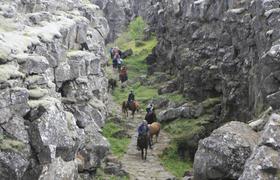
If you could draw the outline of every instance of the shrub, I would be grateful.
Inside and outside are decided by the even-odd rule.
[[[130,37],[134,40],[142,40],[144,37],[144,30],[147,26],[146,22],[144,21],[142,17],[137,17],[136,19],[129,24],[129,33]]]

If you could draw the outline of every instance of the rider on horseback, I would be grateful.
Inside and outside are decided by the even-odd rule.
[[[147,114],[148,113],[152,113],[153,111],[153,104],[152,103],[148,104],[148,105],[146,109]]]
[[[143,120],[143,121],[138,128],[138,137],[139,135],[148,134],[149,130],[147,121],[145,120]]]
[[[131,103],[135,100],[135,96],[132,90],[131,90],[129,95],[128,96],[127,106],[131,105],[129,104]]]
[[[138,147],[139,141],[141,136],[145,136],[146,134],[147,138],[148,138],[149,134],[149,129],[148,124],[146,120],[143,120],[143,121],[140,125],[137,130],[138,132],[137,145],[137,149],[140,150],[139,145]],[[149,138],[148,141],[148,142],[151,148],[151,144]]]

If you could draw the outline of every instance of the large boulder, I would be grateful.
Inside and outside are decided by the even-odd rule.
[[[108,142],[93,125],[85,127],[85,131],[86,137],[84,146],[81,147],[78,153],[81,158],[79,159],[83,159],[82,164],[80,169],[79,167],[79,171],[95,172],[98,167],[100,166],[101,162],[101,160],[105,157],[109,150],[110,145]]]
[[[51,98],[44,98],[46,99],[39,100],[29,101],[30,106],[35,109],[42,106],[44,110],[40,115],[38,119],[34,119],[30,124],[29,133],[32,145],[37,155],[39,162],[43,164],[47,163],[51,163],[55,157],[61,157],[67,161],[73,160],[79,144],[79,140],[75,123],[75,119],[66,115],[68,114],[64,111],[60,102],[55,99]]]
[[[60,157],[58,158],[57,158],[50,164],[46,165],[43,167],[43,171],[39,178],[39,180],[63,179],[72,180],[76,180],[78,176],[78,168],[77,164],[73,161],[67,162],[63,161]]]
[[[279,179],[279,175],[277,178],[277,171],[279,171],[280,167],[280,162],[279,164],[280,159],[280,155],[279,151],[273,149],[273,148],[265,146],[259,146],[261,147],[257,147],[253,154],[251,156],[248,160],[245,165],[244,171],[242,175],[239,179],[240,180],[249,180],[264,179],[275,180]]]
[[[170,108],[166,110],[160,112],[158,116],[158,121],[161,122],[166,122],[171,121],[180,117],[181,117],[182,109],[183,108],[178,107],[180,108]]]
[[[196,151],[194,162],[194,180],[219,179],[237,179],[242,173],[246,159],[249,158],[253,150],[257,143],[259,138],[258,134],[251,129],[247,124],[240,122],[233,121],[217,129],[207,138],[200,140],[197,152]]]

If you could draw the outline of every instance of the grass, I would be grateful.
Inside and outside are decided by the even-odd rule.
[[[160,158],[161,160],[162,165],[169,171],[178,178],[183,177],[184,173],[192,169],[192,164],[191,160],[187,159],[180,159],[180,158],[176,149],[176,144],[171,144],[169,148],[165,149],[165,150]]]
[[[120,158],[121,157],[123,156],[126,151],[127,148],[130,142],[130,138],[117,138],[113,137],[113,134],[121,130],[125,130],[119,125],[118,125],[111,121],[108,121],[103,128],[103,133],[102,133],[108,140],[111,145],[111,149],[113,154]]]
[[[127,100],[127,96],[128,96],[130,90],[133,89],[135,94],[136,100],[139,102],[141,107],[145,107],[140,104],[147,104],[148,101],[152,99],[152,98],[157,96],[157,89],[153,88],[155,87],[147,86],[141,86],[140,83],[137,83],[123,90],[119,88],[116,89],[113,93],[113,97],[116,103],[121,104],[122,102]]]
[[[157,42],[156,38],[154,37],[147,41],[143,41],[144,45],[140,47],[136,47],[135,42],[135,40],[130,40],[132,39],[126,38],[130,35],[127,33],[125,33],[119,37],[116,41],[115,44],[109,44],[107,48],[117,46],[121,49],[123,50],[130,49],[130,47],[133,51],[133,55],[127,58],[124,62],[128,69],[128,78],[130,79],[134,79],[143,75],[147,74],[147,65],[145,61],[146,56],[151,53],[153,48],[156,46]],[[124,90],[118,87],[113,93],[113,97],[115,101],[119,104],[120,104],[124,101],[126,101],[130,90],[133,90],[135,93],[136,100],[140,102],[140,105],[148,103],[149,100],[158,95],[157,93],[157,89],[155,87],[149,86],[141,86],[139,82],[135,82],[135,83],[130,85],[126,88]]]

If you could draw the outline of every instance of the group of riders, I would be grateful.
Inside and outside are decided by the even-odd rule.
[[[138,131],[138,135],[137,142],[139,139],[139,137],[144,136],[149,136],[149,129],[147,120],[143,120],[139,126],[137,130]],[[135,95],[133,91],[131,90],[128,96],[127,106],[131,106],[129,105],[135,101]],[[153,113],[154,108],[152,103],[149,103],[146,108],[146,112],[148,116],[150,114]],[[152,147],[150,140],[149,139],[149,145],[151,149]],[[138,146],[137,147],[137,149],[140,150]],[[138,145],[138,143],[136,144]]]
[[[118,69],[120,81],[123,82],[127,80],[128,79],[127,72],[127,68],[128,67],[124,66],[124,62],[122,58],[122,51],[117,47],[115,47],[110,49],[110,54],[111,56],[113,69]],[[147,135],[148,137],[149,131],[148,122],[145,120],[143,120],[139,126],[137,130],[138,132],[138,140],[140,136]],[[131,90],[128,96],[127,104],[126,104],[128,108],[135,100],[135,95],[133,91]],[[146,108],[147,115],[151,113],[153,113],[154,108],[152,103],[149,103],[147,107]],[[151,142],[149,142],[150,149],[151,148]],[[138,149],[139,151],[139,148]]]
[[[119,78],[122,83],[128,80],[127,72],[127,68],[128,67],[124,66],[124,60],[122,59],[123,55],[123,52],[117,47],[113,47],[115,48],[110,48],[110,54],[111,56],[113,69],[118,69],[119,74]]]

